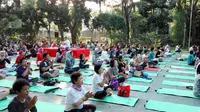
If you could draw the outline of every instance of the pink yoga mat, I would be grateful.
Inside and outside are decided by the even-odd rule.
[[[158,68],[146,68],[143,70],[152,71],[158,71],[160,69]]]

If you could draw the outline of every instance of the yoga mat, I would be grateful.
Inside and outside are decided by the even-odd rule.
[[[0,85],[1,87],[12,88],[12,86],[14,82],[14,81],[3,79],[4,80],[0,80]]]
[[[32,75],[29,75],[30,78],[40,78],[40,73],[39,72],[35,73],[37,72],[32,72]]]
[[[93,71],[81,70],[82,75],[85,76],[89,76],[95,73]],[[59,74],[67,74],[63,71],[65,70],[61,70],[60,69]],[[69,75],[69,74],[68,73],[68,75]]]
[[[148,74],[148,76],[153,76],[154,77],[159,75],[157,74],[159,73],[155,72],[144,71],[145,74]]]
[[[30,86],[29,90],[33,92],[38,92],[45,93],[52,90],[53,89],[59,88],[55,86],[46,86],[39,84],[35,85],[37,86]]]
[[[165,85],[177,86],[181,86],[185,87],[188,86],[193,86],[194,84],[193,83],[179,82],[175,81],[163,80],[162,84]]]
[[[184,63],[176,62],[178,63],[171,63],[172,65],[183,66],[189,66],[186,62]]]
[[[168,63],[166,62],[158,62],[158,65],[166,65]]]
[[[63,105],[54,103],[46,102],[37,101],[36,103],[37,111],[40,112],[64,112],[65,106]]]
[[[199,112],[200,108],[200,107],[193,106],[181,104],[174,103],[168,102],[157,101],[153,100],[149,100],[145,105],[145,108],[150,110],[154,110],[164,112]]]
[[[187,66],[189,67],[179,66],[171,66],[171,68],[183,69],[194,70],[196,69],[193,67],[191,67]]]
[[[88,100],[97,101],[103,102],[116,104],[120,105],[124,105],[134,107],[138,100],[138,98],[130,97],[121,97],[113,94],[113,95],[105,97],[104,99],[99,99],[91,98]]]
[[[4,100],[0,100],[0,111],[2,111],[6,109],[7,109],[9,103],[11,102],[12,98],[6,97],[8,98]]]
[[[8,72],[7,75],[10,76],[15,76],[17,74],[16,71],[12,71],[14,72]]]
[[[57,76],[59,77],[50,78],[50,80],[53,79],[57,79],[59,81],[64,82],[68,82],[68,84],[71,80],[71,78],[70,77],[62,76]]]
[[[123,84],[125,85],[129,85],[131,90],[136,91],[143,92],[147,92],[150,87],[148,86],[144,86],[132,84]]]
[[[151,81],[153,80],[149,80],[137,77],[130,77],[132,78],[128,78],[127,81],[142,82],[149,83],[153,82]]]
[[[81,72],[83,76],[90,76],[96,73],[92,71],[83,71],[85,72]]]
[[[185,97],[194,98],[199,98],[197,97],[196,97],[193,95],[193,91],[189,90],[184,90],[172,89],[166,88],[160,88],[162,89],[158,89],[157,92],[157,93],[162,94],[172,95],[177,96]]]
[[[145,68],[144,70],[148,71],[152,71],[156,72],[160,70],[159,68]]]
[[[66,96],[67,92],[67,88],[62,88],[64,89],[59,89],[53,92],[54,95],[65,96]]]
[[[190,71],[178,70],[168,70],[169,73],[174,73],[187,74],[195,74],[195,71]]]
[[[195,80],[195,77],[188,76],[174,75],[168,74],[164,76],[167,78],[173,78],[178,79],[191,80]]]

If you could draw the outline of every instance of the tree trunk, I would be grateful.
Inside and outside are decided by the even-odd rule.
[[[48,32],[48,36],[50,44],[49,42],[50,46],[51,44],[51,34],[50,29],[51,31],[51,26],[49,22],[48,29],[47,28]]]
[[[75,29],[72,29],[70,30],[71,34],[72,44],[75,44],[77,40],[77,37]]]
[[[64,34],[63,29],[60,24],[58,24],[58,28],[61,36],[61,41],[64,41]]]

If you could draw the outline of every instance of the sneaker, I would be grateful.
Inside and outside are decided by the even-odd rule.
[[[107,96],[111,96],[112,94],[112,90],[113,89],[109,88],[105,91],[107,92]]]

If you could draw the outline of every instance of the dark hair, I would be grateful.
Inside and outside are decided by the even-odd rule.
[[[119,62],[120,61],[124,58],[123,57],[121,54],[118,58]]]
[[[44,58],[49,54],[46,52],[44,53],[43,54],[43,58]]]
[[[83,54],[80,54],[79,58],[82,59],[83,58]]]
[[[62,54],[61,48],[58,48],[57,51],[58,52],[61,54]]]
[[[110,62],[110,67],[114,67],[115,61],[113,58]]]
[[[23,59],[22,57],[19,61],[20,65],[23,61],[24,60],[25,60],[27,59],[23,57]]]
[[[153,47],[149,50],[153,51],[154,49],[154,47]]]
[[[190,54],[193,54],[193,50],[192,51],[191,49]]]
[[[99,74],[99,69],[100,69],[102,65],[100,64],[96,64],[94,67],[94,71],[98,74]]]
[[[133,56],[136,56],[135,52],[134,54],[133,52],[131,55],[131,59]]]
[[[144,53],[147,53],[148,51],[149,50],[144,50]]]
[[[76,84],[75,83],[82,74],[79,72],[73,72],[70,77],[71,79],[72,84]]]
[[[14,88],[12,89],[16,92],[20,92],[24,86],[30,86],[28,81],[27,81],[23,79],[17,79],[14,83],[12,88]]]

